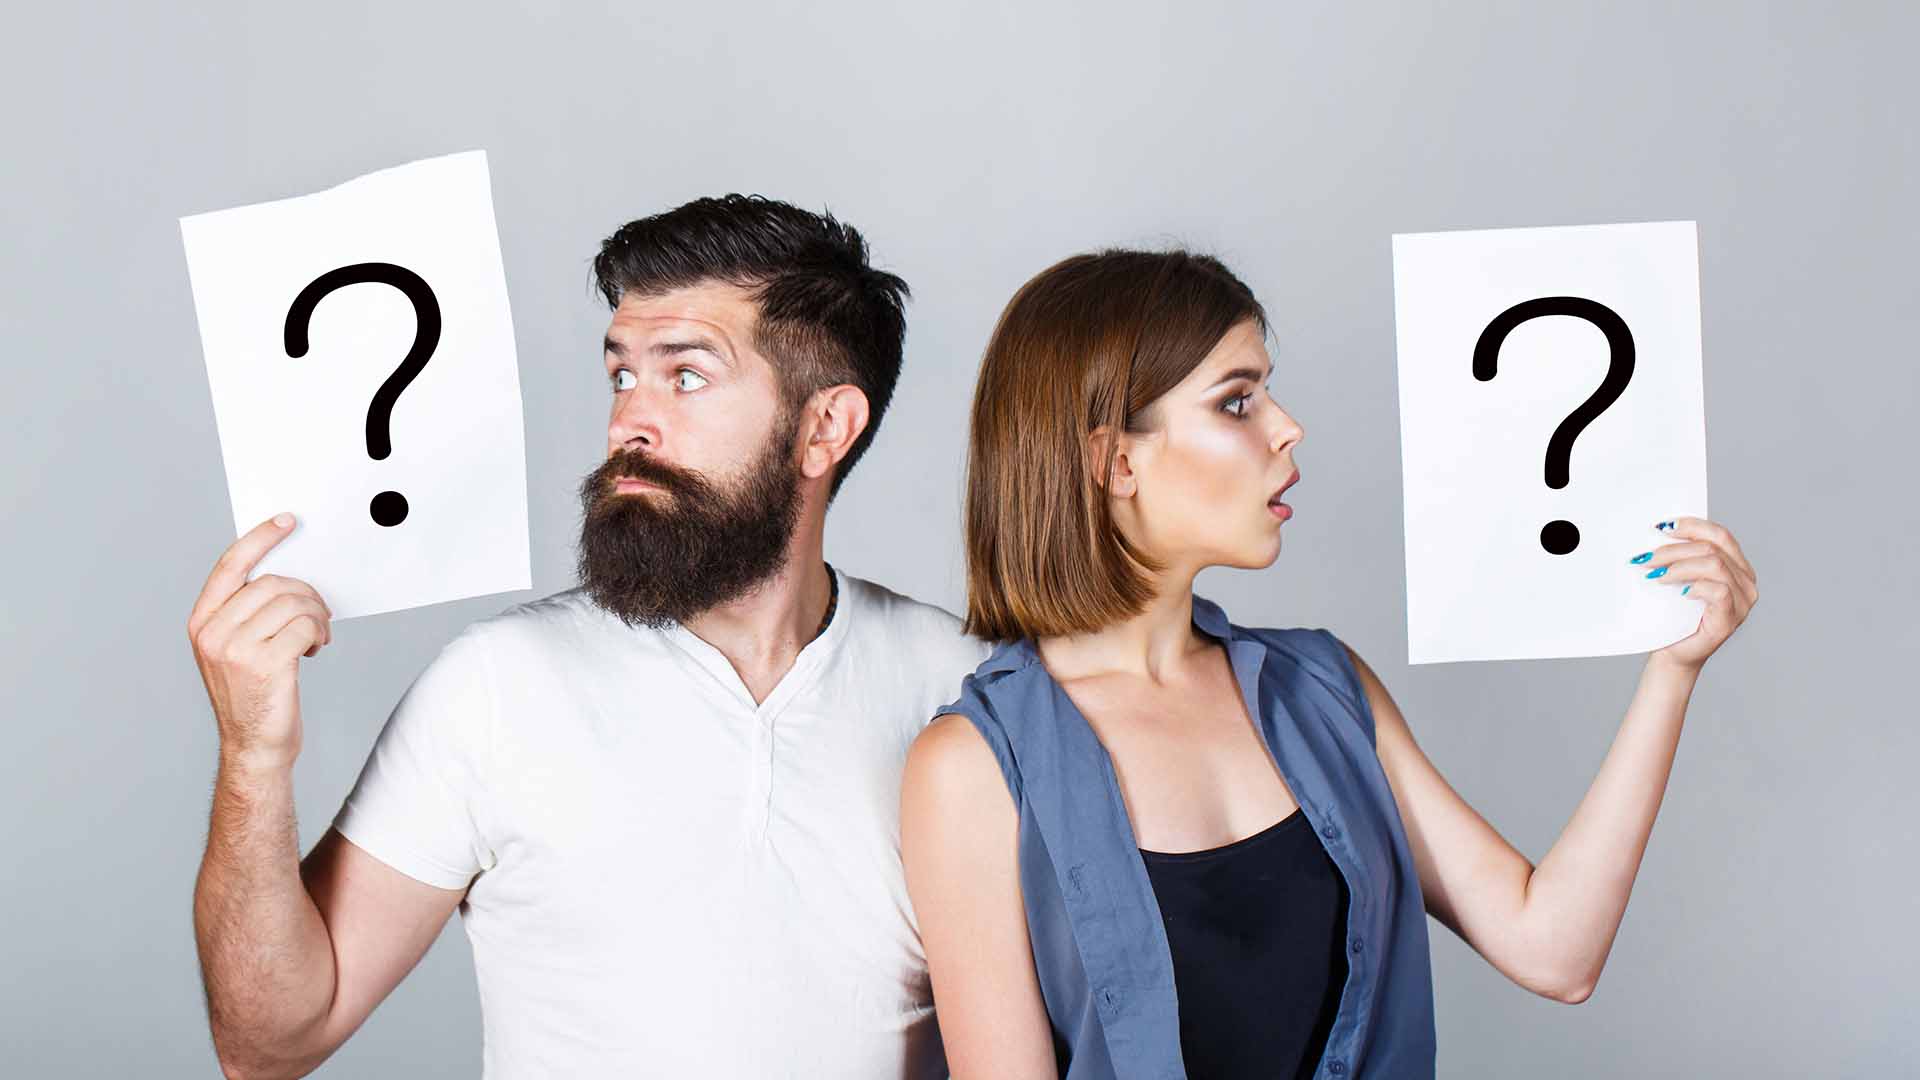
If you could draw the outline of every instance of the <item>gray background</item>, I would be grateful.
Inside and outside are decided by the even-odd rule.
[[[605,395],[586,261],[617,224],[701,194],[750,189],[845,215],[914,287],[907,369],[894,408],[829,519],[828,556],[849,570],[955,609],[960,603],[959,486],[967,395],[990,322],[1018,283],[1060,256],[1101,244],[1182,241],[1221,253],[1276,315],[1276,395],[1306,426],[1298,516],[1273,569],[1202,579],[1242,622],[1333,627],[1376,665],[1443,774],[1529,857],[1542,858],[1591,780],[1630,699],[1641,657],[1407,667],[1389,235],[1395,231],[1680,219],[1699,221],[1712,513],[1738,533],[1766,583],[1765,603],[1706,669],[1630,908],[1596,995],[1575,1009],[1526,994],[1432,923],[1442,1076],[1885,1076],[1916,1068],[1912,696],[1886,674],[1916,651],[1910,420],[1915,401],[1914,8],[1857,4],[1305,4],[871,7],[333,3],[284,7],[10,4],[0,59],[6,118],[0,308],[9,389],[0,399],[8,583],[1,607],[7,746],[1,757],[0,1055],[14,1076],[212,1076],[189,912],[214,772],[215,732],[183,629],[192,597],[233,532],[176,217],[308,192],[374,169],[462,148],[488,149],[525,395],[535,589],[348,622],[303,677],[307,745],[296,774],[303,850],[327,824],[389,709],[424,663],[469,620],[570,585],[576,482],[604,453]],[[472,1076],[479,1070],[479,1018],[467,944],[455,920],[428,958],[321,1073],[332,1076]]]

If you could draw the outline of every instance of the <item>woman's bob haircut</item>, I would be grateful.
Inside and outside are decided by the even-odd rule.
[[[1092,440],[1095,431],[1147,432],[1158,426],[1152,405],[1189,374],[1234,326],[1250,320],[1266,334],[1266,313],[1246,285],[1214,257],[1178,250],[1159,252],[1113,249],[1070,257],[1041,272],[1018,291],[1003,311],[985,351],[972,408],[966,495],[967,633],[997,641],[1090,632],[1139,613],[1154,594],[1148,575],[1162,568],[1116,528],[1104,490],[1113,455],[1114,440]],[[1095,461],[1096,444],[1107,450]]]

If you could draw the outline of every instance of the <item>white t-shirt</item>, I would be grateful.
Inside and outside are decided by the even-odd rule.
[[[469,626],[418,676],[385,725],[333,826],[357,846],[416,880],[469,890],[459,909],[472,946],[482,1010],[485,1075],[491,1080],[537,1077],[914,1078],[945,1075],[926,967],[899,860],[898,798],[904,758],[912,740],[990,650],[946,612],[842,573],[835,618],[759,707],[722,654],[684,628],[632,629],[598,607],[579,588],[523,604]]]

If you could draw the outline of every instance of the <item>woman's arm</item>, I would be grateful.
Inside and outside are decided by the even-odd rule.
[[[1452,789],[1417,745],[1396,705],[1372,669],[1349,648],[1374,716],[1378,754],[1399,808],[1418,871],[1427,910],[1519,986],[1569,1005],[1587,1000],[1596,984],[1616,934],[1667,783],[1695,674],[1650,659],[1621,727],[1591,787],[1549,853],[1536,868]]]
[[[930,969],[939,1026],[953,1080],[1058,1080],[1051,1033],[1033,962],[1018,876],[1018,814],[990,748],[965,717],[945,714],[923,730],[908,754],[902,789],[902,851],[908,887]]]
[[[1535,992],[1570,1004],[1586,1000],[1597,982],[1621,922],[1671,771],[1689,699],[1704,662],[1745,619],[1759,599],[1755,572],[1730,532],[1707,519],[1680,517],[1662,529],[1687,542],[1663,545],[1638,570],[1665,567],[1660,585],[1682,585],[1706,602],[1695,633],[1650,655],[1624,719],[1594,781],[1550,851],[1537,868],[1511,846],[1450,787],[1416,744],[1401,713],[1377,676],[1349,647],[1374,716],[1378,755],[1405,823],[1428,911],[1514,981]]]

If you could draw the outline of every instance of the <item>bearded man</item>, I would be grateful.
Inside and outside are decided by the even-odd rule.
[[[483,1015],[485,1076],[928,1077],[945,1075],[930,987],[898,856],[898,793],[905,752],[920,729],[989,651],[946,612],[841,572],[822,559],[827,505],[872,440],[901,373],[906,283],[869,265],[867,243],[852,226],[775,201],[739,196],[701,200],[625,225],[602,243],[593,270],[612,312],[602,353],[611,405],[606,460],[583,479],[578,588],[519,605],[467,627],[422,672],[393,711],[329,831],[299,860],[290,773],[300,745],[297,664],[330,642],[329,611],[310,585],[248,572],[291,528],[285,514],[238,539],[213,569],[188,625],[222,738],[212,824],[195,896],[195,925],[215,1047],[228,1077],[302,1076],[339,1047],[419,960],[457,906],[472,945]]]

